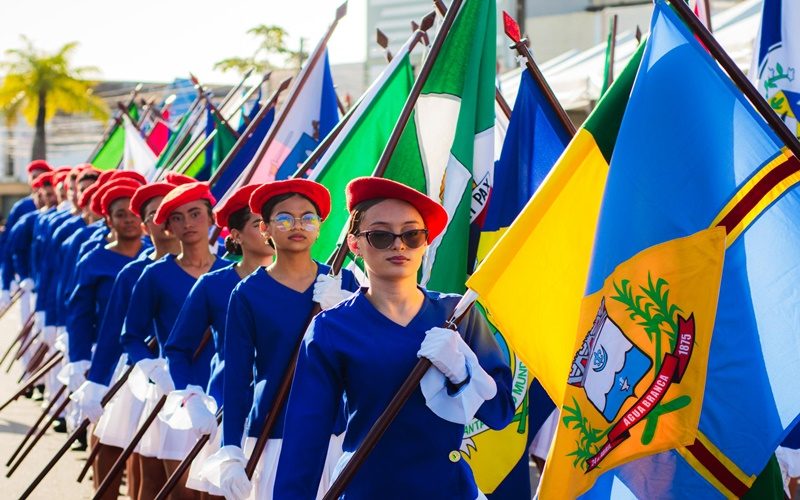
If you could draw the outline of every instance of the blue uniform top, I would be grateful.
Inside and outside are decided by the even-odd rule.
[[[179,266],[174,255],[167,255],[147,266],[134,287],[124,325],[121,343],[131,362],[136,363],[143,359],[156,357],[147,346],[146,340],[154,328],[159,347],[159,353],[163,352],[164,346],[177,318],[181,308],[192,287],[197,280]],[[195,376],[207,380],[214,349],[210,342],[200,355],[197,364],[206,373]],[[230,263],[216,258],[209,272],[223,268]]]
[[[425,298],[420,310],[407,326],[403,327],[385,317],[366,299],[363,288],[358,294],[331,309],[319,314],[305,335],[291,391],[274,493],[274,499],[314,499],[316,495],[336,414],[336,408],[342,393],[346,394],[348,419],[343,449],[346,453],[355,451],[418,361],[417,353],[428,329],[445,325],[458,302],[459,296],[423,290]],[[375,499],[440,498],[474,500],[478,493],[470,467],[458,454],[452,462],[449,454],[460,449],[465,426],[443,420],[428,408],[421,390],[417,388],[352,480],[345,493],[347,499]],[[497,383],[497,395],[481,405],[475,416],[491,428],[500,430],[511,421],[515,410],[511,390],[511,372],[498,345],[478,311],[473,310],[462,322],[459,330],[485,370]]]
[[[115,279],[122,268],[137,257],[129,257],[120,253],[101,247],[92,251],[82,258],[77,267],[77,284],[68,302],[67,327],[69,343],[69,357],[71,362],[92,359],[91,347],[97,340],[99,326],[105,313]]]
[[[41,212],[35,211],[24,215],[18,222],[16,226],[19,230],[9,242],[7,250],[10,253],[13,264],[13,268],[21,281],[31,277],[31,246],[33,238],[33,233],[34,225]]]
[[[39,214],[33,225],[33,231],[30,250],[31,256],[30,268],[31,272],[30,276],[37,284],[37,294],[38,292],[38,283],[42,249],[43,234],[48,230],[50,218],[60,212],[57,207],[52,207]]]
[[[66,303],[74,288],[73,283],[73,279],[77,265],[80,259],[79,252],[82,245],[98,228],[105,224],[101,219],[85,226],[77,230],[62,243],[60,252],[63,254],[61,260],[61,265],[58,271],[56,290],[56,317],[61,318],[64,323],[66,315]]]
[[[120,339],[134,286],[147,266],[153,262],[150,257],[149,252],[142,252],[136,260],[125,265],[119,273],[113,285],[104,316],[101,322],[89,372],[87,376],[87,380],[103,385],[109,385],[115,368],[119,359],[123,353]],[[152,336],[152,329],[146,336]]]
[[[3,255],[6,242],[12,229],[18,221],[24,214],[32,212],[36,210],[35,203],[30,195],[25,197],[24,197],[14,203],[6,219],[5,228],[4,232],[0,232],[0,255]]]
[[[193,286],[181,309],[178,317],[166,343],[164,353],[168,361],[170,373],[178,390],[184,389],[190,384],[207,387],[206,392],[217,400],[219,407],[223,402],[222,372],[224,367],[224,332],[230,298],[233,290],[240,281],[235,265],[231,264],[224,268],[201,276]],[[205,371],[195,367],[197,362],[192,357],[207,329],[211,329],[215,353],[211,363],[211,372],[208,379],[197,379],[192,376]]]
[[[242,446],[246,420],[248,424],[248,436],[254,437],[259,435],[293,353],[308,323],[313,307],[313,284],[305,292],[298,292],[283,285],[270,276],[265,268],[260,268],[240,282],[231,295],[225,334],[225,354],[226,364],[224,378],[225,415],[223,419],[223,445]],[[350,271],[342,270],[342,289],[353,291],[358,290],[358,283]],[[280,438],[283,433],[285,405],[270,434],[269,438]],[[243,388],[249,387],[252,382],[255,386],[251,406],[242,395]],[[328,266],[318,263],[318,274],[326,274],[331,270]]]
[[[2,261],[2,272],[0,276],[2,280],[2,290],[9,290],[12,282],[15,280],[18,272],[15,267],[15,249],[18,243],[17,242],[28,229],[29,224],[25,220],[30,218],[31,213],[27,213],[22,216],[11,230],[7,237],[3,248]]]
[[[79,214],[71,217],[66,221],[54,232],[49,245],[45,263],[45,274],[44,279],[49,281],[46,286],[46,294],[44,298],[44,308],[46,316],[46,323],[50,325],[65,326],[65,318],[61,315],[63,308],[58,306],[58,294],[63,268],[65,264],[64,256],[64,242],[77,231],[87,226],[84,220]]]
[[[75,219],[81,220],[79,216],[72,215],[69,211],[55,213],[44,226],[41,232],[39,274],[39,278],[37,294],[36,309],[45,312],[45,325],[56,325],[55,318],[56,313],[52,307],[51,288],[57,287],[55,280],[56,262],[58,255],[54,250],[60,248],[60,244],[65,238],[63,228],[68,227],[70,231],[67,236],[76,229]],[[55,238],[57,232],[61,240],[57,242]]]

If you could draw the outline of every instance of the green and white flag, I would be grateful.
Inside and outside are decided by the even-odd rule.
[[[390,63],[345,117],[346,124],[309,174],[309,178],[326,186],[331,193],[333,210],[321,228],[319,239],[312,248],[312,257],[325,263],[336,249],[346,228],[348,217],[345,202],[345,188],[348,182],[357,177],[371,175],[390,136],[412,87],[414,78],[413,69],[409,60],[409,49],[411,45],[410,39],[398,52]],[[387,171],[387,176],[421,190],[425,187],[424,172],[419,168],[415,171],[404,173],[406,169],[402,167]]]
[[[450,30],[417,102],[412,118],[407,125],[390,163],[390,170],[401,168],[405,171],[425,171],[425,193],[443,204],[450,217],[446,231],[433,242],[423,264],[421,283],[430,289],[445,292],[463,293],[469,264],[468,255],[470,224],[483,213],[492,184],[494,152],[496,33],[496,6],[494,0],[465,0]]]

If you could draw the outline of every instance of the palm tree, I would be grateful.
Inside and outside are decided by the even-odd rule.
[[[93,82],[85,77],[98,71],[95,67],[71,67],[70,58],[77,46],[77,42],[71,42],[66,44],[53,54],[44,53],[36,49],[29,38],[22,36],[24,47],[20,49],[10,49],[5,52],[10,60],[0,63],[0,68],[6,71],[0,90],[0,107],[5,108],[16,99],[21,99],[18,105],[22,114],[28,122],[35,125],[35,133],[32,150],[32,159],[46,159],[46,142],[45,125],[57,112],[72,113],[87,113],[99,120],[106,120],[110,114],[103,100],[92,94]]]
[[[0,116],[6,129],[6,143],[5,147],[6,161],[4,176],[9,178],[14,176],[14,129],[18,121],[19,113],[24,94],[20,92],[13,99],[3,106],[0,107]]]
[[[286,40],[288,33],[280,26],[261,24],[248,30],[247,33],[259,39],[259,44],[252,57],[233,57],[224,59],[214,64],[214,68],[223,71],[233,70],[243,74],[251,68],[262,74],[277,67],[271,60],[275,55],[283,58],[282,64],[288,67],[293,60],[299,69],[308,54],[303,49],[303,42],[301,38],[299,50],[293,50],[286,47]]]

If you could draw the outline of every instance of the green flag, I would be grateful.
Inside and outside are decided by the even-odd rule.
[[[220,120],[216,113],[213,117],[216,130],[216,134],[213,140],[213,154],[211,162],[211,170],[210,175],[214,175],[217,170],[224,159],[233,148],[239,138],[226,126]]]
[[[109,170],[116,169],[122,160],[124,151],[125,141],[125,131],[120,122],[116,123],[111,133],[96,154],[89,162],[100,170]],[[138,120],[139,116],[138,109],[134,102],[128,107],[128,112],[134,120]]]
[[[471,264],[468,259],[470,225],[484,210],[491,185],[491,175],[493,167],[496,45],[496,6],[494,0],[465,0],[450,30],[417,102],[412,118],[404,130],[398,147],[391,160],[390,169],[401,168],[407,172],[424,171],[426,176],[426,193],[443,204],[450,218],[445,232],[429,248],[423,265],[421,283],[432,290],[461,293]]]
[[[371,175],[389,138],[413,84],[414,76],[409,57],[410,41],[400,49],[392,61],[349,113],[345,126],[308,176],[327,187],[331,193],[333,209],[321,228],[319,239],[312,248],[312,257],[325,263],[336,249],[348,219],[348,213],[345,207],[345,185],[355,177]],[[415,172],[405,173],[403,168],[389,172],[386,176],[424,190],[424,173],[420,168]]]

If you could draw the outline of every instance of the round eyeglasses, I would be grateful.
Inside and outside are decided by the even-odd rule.
[[[282,231],[289,231],[295,228],[299,224],[300,228],[306,231],[318,231],[321,223],[321,219],[317,214],[307,213],[300,217],[295,217],[290,214],[285,212],[281,212],[274,216],[270,221],[276,224],[277,228]]]

